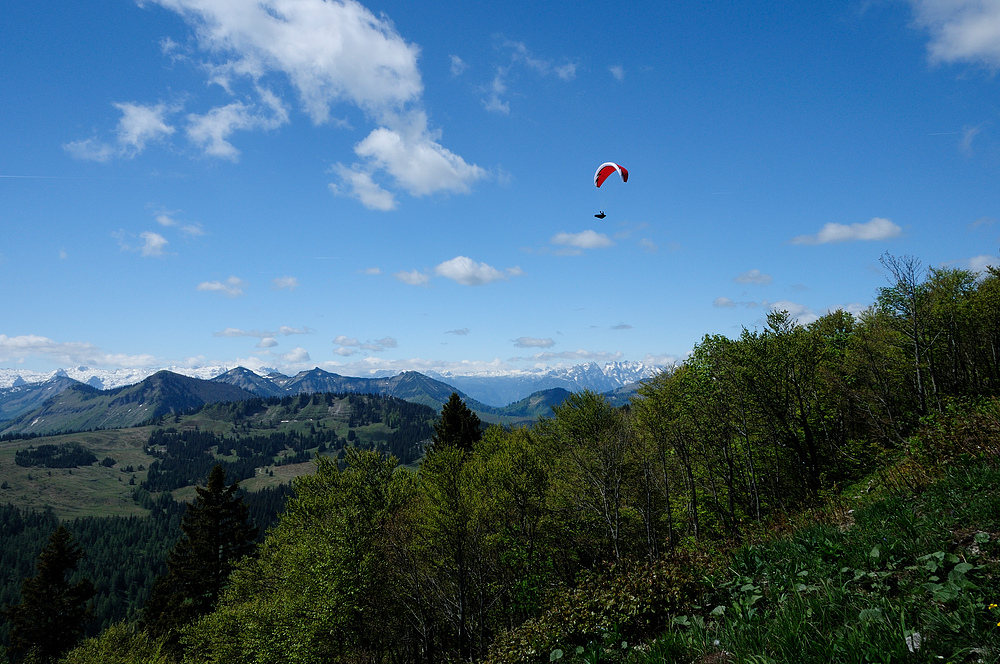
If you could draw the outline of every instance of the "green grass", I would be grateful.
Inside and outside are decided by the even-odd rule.
[[[844,521],[803,526],[783,538],[734,551],[705,580],[706,593],[683,615],[672,616],[669,629],[655,639],[631,643],[614,628],[585,645],[551,651],[549,657],[568,662],[632,662],[637,664],[738,662],[748,664],[845,664],[935,662],[1000,662],[1000,502],[1000,468],[987,462],[950,467],[941,478],[917,492],[896,492],[844,514]]]
[[[145,472],[124,473],[122,469],[127,466],[147,468],[154,459],[143,451],[151,428],[138,428],[79,433],[25,440],[3,441],[0,445],[0,483],[6,483],[7,489],[0,489],[0,502],[38,510],[50,507],[62,519],[86,516],[122,516],[147,514],[132,499],[132,492],[145,478]],[[78,442],[91,451],[101,460],[110,456],[118,462],[110,468],[99,465],[69,469],[28,468],[17,466],[14,460],[15,452],[30,445],[57,444]],[[128,484],[134,475],[135,486]]]
[[[122,516],[147,514],[132,499],[132,492],[146,477],[146,471],[122,472],[127,466],[148,468],[155,458],[145,453],[145,444],[154,428],[197,429],[227,436],[265,436],[275,432],[308,434],[310,428],[334,430],[339,438],[347,438],[349,430],[350,406],[347,399],[337,399],[332,405],[311,403],[302,408],[274,405],[238,424],[218,415],[219,408],[208,407],[194,414],[165,417],[161,426],[149,426],[95,431],[0,442],[0,484],[6,483],[6,488],[0,489],[0,502],[36,510],[51,508],[58,517],[64,519],[86,516]],[[93,466],[68,469],[25,468],[15,465],[14,452],[27,447],[48,444],[59,445],[78,441],[101,460],[109,456],[118,461],[114,467]],[[256,476],[240,483],[247,491],[255,491],[285,483],[300,475],[310,474],[315,470],[312,462],[262,468]],[[357,439],[352,444],[360,447],[385,442],[393,430],[382,422],[353,428]],[[188,486],[172,492],[176,501],[194,500],[196,487]],[[134,476],[135,485],[128,484]]]

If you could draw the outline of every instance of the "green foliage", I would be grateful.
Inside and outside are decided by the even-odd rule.
[[[167,572],[157,580],[143,611],[143,624],[154,636],[166,638],[168,643],[174,644],[181,627],[212,610],[226,585],[234,565],[242,558],[253,552],[256,529],[248,521],[248,510],[238,493],[238,481],[226,487],[225,472],[221,466],[215,466],[204,487],[198,487],[196,500],[188,506],[181,524],[182,536],[167,557]]]
[[[466,451],[471,451],[474,444],[481,439],[482,435],[480,418],[466,406],[457,393],[452,393],[448,401],[442,408],[440,419],[434,426],[433,446],[432,450],[437,450],[447,447],[451,447]]]
[[[547,598],[545,609],[538,617],[530,619],[501,637],[494,643],[487,661],[494,663],[529,662],[559,650],[579,655],[596,654],[602,662],[604,650],[619,651],[617,655],[626,656],[630,651],[627,644],[651,638],[668,624],[672,615],[677,615],[695,603],[703,590],[694,573],[703,562],[691,556],[679,555],[649,563],[619,563],[598,574],[585,574],[578,586],[557,591]]]
[[[59,664],[171,664],[175,661],[170,655],[163,643],[155,639],[145,632],[140,630],[133,624],[116,623],[111,625],[97,636],[84,641],[66,654]]]
[[[25,579],[22,585],[20,604],[4,608],[2,613],[11,625],[11,651],[17,660],[25,658],[44,663],[52,662],[78,641],[90,616],[86,603],[94,596],[95,590],[89,580],[83,579],[71,584],[68,577],[84,554],[65,527],[59,526],[51,535],[47,544],[38,557],[35,576]]]
[[[343,471],[331,459],[318,458],[316,474],[295,480],[296,497],[290,501],[279,525],[268,535],[257,558],[244,560],[236,569],[217,609],[187,629],[184,638],[192,661],[237,663],[262,661],[303,662],[342,661],[366,652],[376,659],[407,648],[400,636],[407,614],[397,587],[399,567],[395,547],[397,530],[413,495],[414,477],[407,471],[396,468],[396,461],[372,452],[348,450]]]
[[[993,465],[952,468],[942,480],[930,486],[921,494],[898,494],[858,510],[851,526],[814,525],[768,544],[744,548],[734,553],[726,570],[712,576],[712,588],[703,598],[698,611],[674,618],[672,627],[650,645],[650,658],[635,661],[661,661],[651,655],[668,652],[679,660],[692,660],[726,650],[735,661],[788,663],[942,661],[995,661],[1000,654],[1000,634],[994,613],[1000,588],[996,535],[1000,525],[1000,504],[986,488],[1000,481],[1000,469]]]
[[[406,411],[365,396],[310,395],[219,405],[185,416],[149,440],[157,459],[135,496],[146,508],[158,509],[154,491],[183,486],[219,459],[241,477],[316,449],[331,455],[316,460],[316,474],[295,480],[296,498],[262,544],[260,557],[237,563],[213,610],[214,591],[189,592],[170,613],[191,662],[493,661],[646,662],[834,662],[985,661],[997,658],[996,606],[1000,523],[996,470],[985,463],[1000,453],[1000,270],[977,279],[964,270],[922,270],[915,258],[883,256],[892,280],[871,308],[857,316],[838,310],[802,327],[785,311],[770,312],[765,327],[730,338],[706,335],[684,362],[641,386],[630,407],[618,407],[591,391],[568,396],[531,429],[482,428],[478,417],[453,393],[433,430],[433,445],[416,473],[396,467],[395,450],[419,451],[430,434],[429,419],[408,428]],[[829,500],[857,503],[837,524],[814,524],[762,545],[743,546],[770,529],[786,529],[791,515]]]
[[[36,448],[31,446],[23,450],[19,450],[15,455],[15,462],[18,466],[27,467],[66,468],[75,468],[81,466],[87,466],[97,462],[97,457],[78,443],[66,443],[58,446],[50,444],[40,445]]]

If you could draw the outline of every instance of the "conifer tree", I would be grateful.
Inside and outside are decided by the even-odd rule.
[[[257,530],[249,521],[247,507],[238,494],[238,481],[227,487],[225,483],[225,472],[221,465],[215,465],[204,487],[197,487],[197,499],[188,505],[181,525],[182,535],[167,557],[167,573],[157,579],[143,611],[143,624],[155,635],[166,637],[168,643],[176,645],[178,628],[213,610],[235,563],[254,551]]]
[[[462,401],[458,394],[453,392],[448,401],[442,408],[440,420],[434,425],[435,433],[433,437],[433,450],[437,450],[445,446],[454,447],[470,453],[473,445],[482,438],[481,422],[479,417]]]
[[[77,643],[91,614],[87,603],[95,594],[95,588],[89,580],[83,579],[71,585],[68,577],[84,554],[64,525],[60,525],[49,538],[36,563],[37,575],[24,580],[21,589],[21,604],[4,608],[2,614],[11,624],[11,653],[16,661],[28,657],[33,661],[46,663],[54,661]]]

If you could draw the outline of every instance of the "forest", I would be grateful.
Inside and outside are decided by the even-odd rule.
[[[161,428],[152,428],[144,445],[152,459],[148,468],[121,464],[109,456],[101,460],[79,442],[39,443],[44,437],[26,436],[27,445],[13,454],[17,465],[51,475],[54,469],[68,470],[99,463],[113,469],[132,485],[131,500],[149,516],[77,518],[63,522],[87,552],[76,575],[90,579],[98,590],[90,602],[92,618],[83,633],[92,636],[115,622],[139,617],[156,579],[164,573],[167,553],[180,535],[184,504],[176,502],[170,492],[203,482],[215,464],[223,467],[231,482],[244,480],[261,471],[293,463],[308,462],[320,453],[343,458],[345,445],[381,450],[404,460],[420,457],[423,442],[431,440],[433,409],[391,397],[345,394],[315,394],[214,404],[157,419]],[[0,607],[17,603],[23,578],[31,576],[36,558],[60,520],[49,510],[39,512],[0,503]],[[240,490],[253,522],[260,528],[259,539],[274,522],[292,488],[285,482],[246,493]],[[0,648],[9,645],[9,624],[0,619]]]
[[[779,622],[800,599],[804,617],[857,601],[850,627],[810,626],[816,640],[839,639],[837,647],[802,661],[931,661],[966,637],[962,629],[985,631],[996,606],[982,598],[995,591],[1000,513],[981,478],[969,490],[986,501],[975,513],[985,524],[963,523],[963,534],[908,547],[902,534],[935,524],[934,481],[964,467],[965,477],[991,472],[1000,448],[1000,272],[925,267],[915,257],[885,255],[881,262],[892,278],[861,314],[835,310],[803,326],[782,311],[771,312],[760,329],[745,329],[735,338],[707,334],[683,362],[645,383],[628,406],[616,407],[592,391],[573,394],[530,428],[484,427],[456,396],[444,407],[418,469],[401,466],[390,450],[347,448],[341,460],[319,455],[314,474],[297,478],[284,511],[249,554],[220,559],[221,544],[212,549],[211,564],[226,571],[211,592],[190,590],[120,620],[48,661],[83,662],[429,662],[464,661],[793,662],[773,643],[738,659],[716,642],[744,638],[731,630],[763,617],[793,633],[805,623]],[[242,529],[205,525],[205,515],[228,504],[218,478],[178,519],[184,534],[157,551],[172,561],[163,576],[198,566],[199,541],[209,532],[232,532],[232,550],[241,550]],[[163,431],[157,445],[169,459],[172,444],[208,445]],[[907,594],[920,598],[923,613],[892,613]],[[881,659],[858,658],[884,631]],[[865,552],[846,564],[851,537]],[[788,534],[789,549],[759,549]],[[7,652],[13,662],[33,655],[30,648]],[[965,647],[964,661],[988,661]],[[845,596],[811,605],[812,598],[832,597],[835,590]],[[994,632],[981,654],[1000,645]],[[82,546],[84,529],[67,526]]]

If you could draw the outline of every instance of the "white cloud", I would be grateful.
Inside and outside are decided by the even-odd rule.
[[[564,63],[566,64],[556,66],[555,69],[556,75],[563,80],[571,80],[575,78],[577,65],[574,63]]]
[[[229,327],[220,332],[213,333],[214,337],[227,337],[231,338],[240,337],[253,337],[261,339],[272,339],[276,336],[281,335],[285,336],[295,334],[311,334],[312,330],[305,328],[295,328],[288,326],[280,326],[279,330],[275,332],[264,330],[244,330],[237,328]]]
[[[488,111],[509,115],[510,111],[510,107],[509,102],[503,100],[502,95],[506,93],[507,87],[504,78],[506,74],[506,68],[498,67],[496,75],[487,90],[487,97],[482,100],[484,108]]]
[[[928,45],[929,59],[933,62],[953,63],[963,61],[983,64],[993,69],[1000,67],[1000,4],[994,0],[909,0],[914,10],[916,24],[929,32],[931,40]]]
[[[729,298],[725,297],[717,297],[713,302],[713,306],[727,308],[731,308],[736,306],[735,302]]]
[[[791,244],[800,244],[811,245],[852,241],[871,241],[888,239],[900,236],[902,232],[902,228],[886,218],[873,217],[869,222],[846,225],[833,223],[827,223],[816,235],[800,235],[791,240]]]
[[[145,257],[159,257],[165,255],[165,249],[169,242],[160,234],[150,231],[145,231],[139,234],[138,238],[134,235],[125,231],[124,229],[120,229],[111,235],[118,241],[120,248],[124,251],[135,252],[140,254]]]
[[[381,274],[381,269],[377,267],[370,267],[359,271],[359,273],[367,275],[376,276]]]
[[[67,366],[134,367],[153,367],[161,363],[158,359],[148,354],[134,355],[114,354],[108,353],[87,342],[58,342],[47,337],[32,335],[8,336],[0,333],[0,362],[19,362],[28,357],[45,357],[57,365]]]
[[[393,276],[397,279],[405,283],[412,285],[425,285],[430,280],[430,276],[422,273],[415,269],[409,272],[405,271],[396,272]]]
[[[458,336],[467,336],[470,332],[469,328],[461,328],[453,330],[447,331],[446,330],[445,334],[452,334]]]
[[[497,44],[497,48],[509,55],[509,64],[497,67],[492,83],[481,90],[487,95],[482,99],[483,107],[488,111],[506,114],[510,113],[510,103],[502,97],[507,93],[507,78],[514,67],[525,67],[540,76],[545,77],[554,72],[557,77],[566,82],[575,79],[578,65],[574,62],[566,61],[560,64],[556,64],[549,60],[535,56],[523,42],[504,40]]]
[[[761,285],[769,285],[772,281],[772,276],[764,273],[757,269],[752,269],[741,274],[734,278],[735,283]]]
[[[586,249],[605,248],[613,246],[614,242],[606,235],[592,230],[586,230],[579,233],[574,233],[560,232],[550,239],[551,244],[566,246],[578,249]]]
[[[677,356],[670,354],[662,354],[658,355],[652,354],[648,354],[641,359],[642,363],[648,366],[669,367],[676,365],[681,360]]]
[[[257,336],[261,336],[261,333],[246,332],[237,328],[233,328],[229,327],[219,332],[214,333],[213,336],[218,337],[228,337]]]
[[[438,143],[439,133],[428,130],[426,115],[422,112],[413,112],[396,124],[396,128],[380,127],[374,130],[363,140],[355,146],[355,153],[366,161],[369,170],[383,170],[393,178],[395,184],[414,196],[423,196],[438,192],[467,193],[472,183],[485,177],[487,172],[477,165],[471,164]]]
[[[575,77],[576,63],[569,62],[559,65],[555,65],[550,61],[534,56],[523,42],[509,41],[503,42],[503,46],[509,50],[512,62],[523,64],[540,75],[547,76],[551,71],[555,71],[556,75],[564,80],[570,80]]]
[[[140,237],[143,241],[140,251],[142,256],[151,257],[155,257],[164,255],[165,248],[168,242],[163,236],[157,233],[149,231],[140,233]]]
[[[385,188],[391,185],[417,197],[438,192],[467,193],[472,183],[487,176],[486,171],[439,144],[440,132],[429,129],[422,105],[423,85],[417,63],[420,48],[405,41],[385,15],[377,16],[355,0],[146,0],[145,4],[157,4],[178,14],[192,28],[203,62],[196,62],[194,53],[178,55],[182,48],[173,38],[163,41],[164,56],[194,64],[234,99],[231,103],[186,114],[185,136],[208,155],[235,161],[240,153],[230,139],[235,132],[276,128],[290,121],[288,106],[275,91],[287,81],[297,95],[302,107],[316,125],[331,121],[331,109],[341,103],[360,109],[378,125],[354,150],[365,163],[335,168],[342,181],[330,187],[334,193],[351,196],[373,209],[388,210],[396,208],[395,196]],[[166,117],[181,110],[179,106],[120,103],[115,106],[124,113],[114,143],[105,143],[94,137],[66,144],[63,148],[76,157],[100,161],[138,153],[146,144],[176,132]],[[464,63],[455,55],[452,68],[464,69]],[[378,173],[384,173],[388,182],[379,182]],[[347,120],[334,120],[335,124],[347,126]]]
[[[787,311],[791,317],[797,321],[800,325],[807,325],[819,319],[819,317],[812,309],[805,305],[785,300],[775,302],[771,303],[766,301],[762,302],[762,306],[766,307],[769,311]]]
[[[451,75],[455,77],[459,76],[468,69],[468,64],[463,61],[458,55],[450,55],[450,69]]]
[[[545,363],[555,360],[564,360],[573,362],[586,361],[613,361],[621,359],[624,355],[620,352],[590,351],[583,349],[578,349],[571,351],[565,351],[557,353],[547,352],[541,352],[526,358],[522,357],[517,357],[511,358],[507,361],[513,362],[520,361],[535,361],[540,368]]]
[[[506,280],[507,276],[495,268],[484,263],[480,263],[464,256],[458,256],[435,267],[436,274],[453,280],[461,284],[472,286],[482,285],[501,280]]]
[[[238,297],[243,295],[247,285],[245,281],[234,276],[230,276],[225,282],[215,281],[199,283],[196,289],[200,291],[217,292],[222,293],[228,297]]]
[[[963,137],[960,144],[960,148],[964,154],[971,156],[972,154],[972,144],[974,139],[980,132],[982,128],[982,124],[975,126],[968,126],[963,129]]]
[[[397,340],[391,337],[384,337],[380,339],[372,341],[367,341],[361,345],[362,349],[372,352],[382,352],[388,349],[397,347]]]
[[[351,168],[338,163],[334,165],[332,169],[341,179],[341,184],[332,183],[328,185],[331,192],[337,195],[349,196],[360,201],[366,208],[383,211],[396,210],[397,204],[394,194],[384,189],[374,181],[370,172],[361,170],[361,166],[356,164]]]
[[[194,223],[181,225],[174,217],[172,213],[164,211],[160,211],[155,216],[156,222],[162,226],[172,228],[177,227],[183,235],[192,237],[206,235],[200,224]]]
[[[290,363],[298,363],[310,361],[310,356],[306,349],[299,347],[297,347],[285,354],[278,356],[282,361]]]
[[[131,103],[124,102],[112,104],[123,113],[117,127],[115,143],[111,144],[100,141],[95,138],[85,139],[65,144],[63,148],[75,158],[104,162],[116,157],[133,157],[142,152],[147,143],[165,138],[175,132],[175,128],[167,123],[165,119],[166,114],[179,109],[165,104],[147,106]]]
[[[1000,258],[994,255],[982,254],[966,259],[957,260],[944,263],[945,267],[951,267],[963,269],[978,273],[984,273],[989,266],[1000,267]]]
[[[524,336],[512,341],[516,347],[523,348],[549,348],[555,345],[554,339],[548,338],[544,338],[524,337]]]
[[[200,146],[207,155],[236,161],[240,153],[227,139],[237,130],[266,129],[273,129],[288,122],[287,111],[273,94],[261,91],[264,96],[272,102],[269,106],[271,115],[264,113],[261,109],[237,101],[224,106],[214,108],[202,115],[192,114],[187,115],[188,122],[187,136],[194,143]]]
[[[272,287],[277,290],[293,290],[299,286],[298,278],[290,276],[284,276],[282,277],[278,277],[272,280]]]
[[[388,336],[375,340],[369,340],[362,342],[357,338],[344,335],[339,335],[333,341],[338,347],[334,349],[334,353],[341,356],[350,356],[365,351],[376,353],[382,352],[390,348],[396,348],[398,343],[395,338]]]
[[[969,269],[980,273],[985,272],[987,267],[1000,267],[1000,260],[997,256],[985,255],[981,255],[968,259]]]
[[[625,71],[621,65],[613,65],[608,67],[608,71],[612,74],[613,77],[620,82],[624,80],[625,75]]]
[[[159,139],[174,133],[175,128],[167,124],[164,117],[168,110],[166,105],[145,106],[132,103],[114,103],[115,107],[122,111],[123,116],[119,122],[117,133],[118,144],[124,150],[134,154],[142,151],[147,142]]]
[[[256,347],[261,348],[270,348],[274,347],[278,345],[278,341],[273,337],[263,337],[256,345]]]
[[[101,162],[106,162],[113,158],[116,154],[115,147],[93,138],[71,142],[63,145],[64,150],[68,152],[72,157],[79,159]]]
[[[423,86],[417,65],[418,47],[406,43],[387,18],[377,16],[354,0],[151,0],[180,14],[195,30],[200,46],[209,53],[232,56],[225,63],[234,71],[259,77],[272,71],[285,74],[295,88],[303,105],[316,124],[327,122],[332,103],[347,101],[377,116],[386,109],[394,109],[421,97]]]

